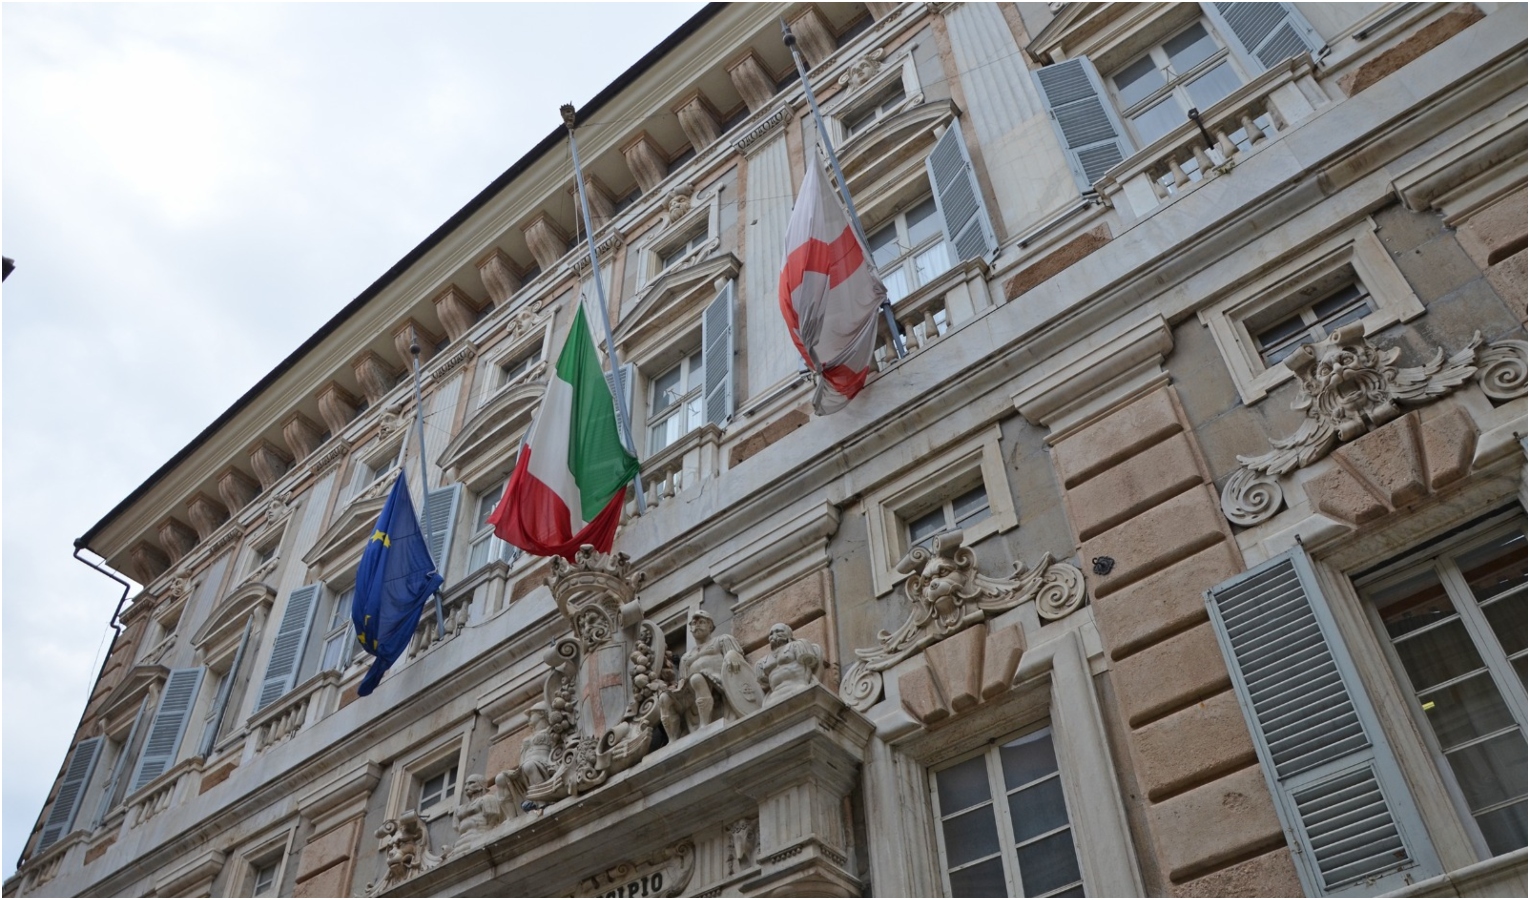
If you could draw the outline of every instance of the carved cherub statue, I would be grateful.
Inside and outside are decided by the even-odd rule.
[[[500,772],[490,786],[484,776],[475,774],[468,776],[464,783],[462,799],[451,815],[459,838],[452,849],[460,853],[488,832],[496,828],[516,812],[509,772]]]
[[[823,648],[819,645],[794,636],[791,628],[783,623],[776,623],[769,631],[770,651],[756,663],[756,670],[761,686],[768,692],[766,701],[768,705],[809,687],[816,682],[823,660]]]
[[[659,696],[659,706],[661,721],[672,740],[680,736],[682,719],[689,728],[704,727],[717,718],[717,708],[720,704],[725,712],[740,716],[759,708],[761,699],[750,678],[740,676],[748,667],[740,646],[732,635],[715,633],[715,621],[705,611],[698,611],[691,617],[690,626],[696,646],[681,657],[677,685]]]

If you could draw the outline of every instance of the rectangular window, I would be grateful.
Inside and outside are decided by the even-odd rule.
[[[1244,80],[1236,70],[1227,50],[1201,22],[1196,22],[1159,44],[1155,45],[1109,76],[1108,81],[1114,91],[1123,116],[1135,133],[1140,148],[1186,122],[1189,109],[1204,109],[1238,88]]]
[[[251,897],[276,897],[276,877],[278,865],[275,861],[258,867],[253,871]]]
[[[1261,357],[1267,366],[1277,365],[1303,344],[1322,340],[1341,326],[1360,320],[1376,310],[1363,284],[1350,279],[1346,284],[1323,298],[1264,326],[1259,325],[1257,318],[1249,323],[1254,330]]]
[[[475,503],[474,531],[470,546],[468,572],[471,573],[496,560],[512,563],[520,556],[520,550],[495,536],[488,520],[503,495],[505,484],[499,484],[478,494]]]
[[[902,82],[897,81],[887,87],[868,102],[841,116],[841,123],[845,137],[849,137],[891,114],[905,101],[906,95]]]
[[[439,804],[451,799],[456,793],[458,769],[455,764],[444,770],[420,779],[420,791],[417,809],[422,813]]]
[[[935,509],[912,518],[908,522],[908,547],[921,546],[929,549],[936,536],[959,529],[964,529],[988,518],[990,510],[985,485],[979,484],[975,487],[964,491],[951,499],[945,500]]]
[[[702,390],[703,378],[703,353],[698,349],[676,365],[650,381],[649,388],[648,426],[649,430],[648,451],[650,455],[668,446],[705,422]]]
[[[704,226],[695,230],[686,236],[669,245],[659,252],[659,271],[663,272],[677,265],[689,255],[703,246],[707,243],[709,236],[708,229]]]
[[[1077,850],[1061,783],[1051,727],[1047,725],[932,773],[942,863],[948,895],[956,897],[1084,897]]]
[[[1491,853],[1498,854],[1527,846],[1526,645],[1526,534],[1518,524],[1460,549],[1447,551],[1360,585],[1390,648],[1391,659],[1415,700],[1414,714],[1454,792],[1467,810]]]
[[[887,289],[889,302],[896,302],[949,269],[957,260],[945,238],[934,197],[929,196],[894,215],[892,220],[868,235],[873,264]]]
[[[356,638],[351,617],[351,609],[356,588],[352,585],[337,593],[327,619],[327,629],[322,651],[320,670],[344,672],[356,658],[364,653]]]
[[[503,386],[516,381],[524,376],[536,366],[541,360],[542,348],[540,341],[526,351],[515,356],[499,365],[499,378],[496,386]]]

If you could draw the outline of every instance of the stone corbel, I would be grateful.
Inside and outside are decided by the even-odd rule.
[[[599,178],[593,175],[585,175],[586,197],[588,201],[592,232],[598,232],[613,219],[616,213],[615,204],[610,192]],[[571,184],[568,189],[568,193],[576,210],[579,209],[579,200],[576,185]]]
[[[197,531],[200,540],[207,540],[225,522],[230,518],[229,510],[220,502],[204,493],[199,492],[186,502],[187,514]]]
[[[177,562],[192,551],[200,539],[194,530],[177,519],[171,517],[162,522],[157,529],[157,534],[172,563]]]
[[[985,626],[973,627],[928,647],[923,654],[923,664],[899,675],[898,686],[901,705],[913,718],[927,727],[964,712],[1009,690],[1025,649],[1025,637],[1018,626],[1010,625],[992,632]]]
[[[568,250],[570,238],[560,225],[546,212],[542,212],[522,227],[523,234],[532,253],[542,271],[551,271]]]
[[[393,329],[393,340],[400,359],[404,361],[404,368],[407,372],[412,365],[411,345],[416,342],[420,349],[419,361],[422,366],[429,362],[434,356],[436,346],[442,342],[442,337],[431,331],[413,318],[408,318]]]
[[[836,531],[840,517],[839,508],[824,501],[775,526],[742,549],[724,555],[712,564],[709,571],[713,579],[739,598],[738,606],[768,594],[818,568],[828,565],[827,542]]]
[[[772,101],[776,93],[775,81],[756,52],[751,49],[726,66],[731,80],[751,112],[756,112],[768,106]]]
[[[436,309],[438,317],[446,331],[449,341],[455,341],[467,332],[477,320],[482,307],[453,283],[433,298],[432,302]]]
[[[230,466],[219,474],[217,483],[219,495],[226,507],[233,512],[241,511],[258,497],[262,489],[259,483],[237,468]]]
[[[681,127],[692,147],[699,152],[708,147],[721,136],[720,117],[707,98],[700,90],[694,90],[681,98],[679,102],[672,107]]]
[[[376,405],[393,389],[399,374],[402,370],[390,363],[374,351],[367,350],[355,358],[351,363],[352,369],[366,399],[370,405]]]
[[[380,781],[382,769],[380,764],[367,758],[329,776],[299,796],[296,802],[301,815],[313,823],[315,832],[323,831],[344,820],[364,813],[367,801]]]
[[[787,22],[810,67],[815,66],[833,54],[837,48],[834,34],[815,6],[807,5],[796,16]]]
[[[884,18],[897,9],[900,4],[895,2],[866,2],[866,6],[874,20],[879,21]]]
[[[141,541],[129,550],[130,563],[134,577],[141,584],[147,585],[170,569],[171,562],[167,555],[158,547],[145,541]]]
[[[1030,423],[1052,428],[1049,442],[1055,442],[1087,422],[1156,386],[1164,380],[1160,365],[1173,349],[1172,332],[1163,316],[1156,315],[1044,374],[1012,397],[1014,405]]]
[[[520,289],[522,282],[509,256],[499,249],[495,248],[476,263],[480,278],[491,300],[497,308],[501,307]]]
[[[1525,185],[1527,126],[1523,115],[1505,117],[1475,132],[1397,176],[1391,185],[1408,209],[1421,212],[1434,208],[1445,214],[1447,224],[1454,224],[1509,192]]]
[[[647,193],[661,183],[668,174],[668,165],[667,156],[658,143],[645,131],[641,131],[626,144],[620,150],[643,193]]]
[[[283,437],[295,460],[305,459],[318,449],[323,441],[323,431],[300,411],[294,411],[282,424]]]
[[[316,396],[320,414],[331,433],[338,434],[358,415],[359,401],[337,382],[331,381],[322,388]]]
[[[285,451],[267,440],[261,439],[249,448],[248,454],[251,466],[259,480],[262,490],[268,490],[292,467],[293,459]]]

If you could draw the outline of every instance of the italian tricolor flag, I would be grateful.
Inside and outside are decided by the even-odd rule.
[[[489,518],[498,537],[534,555],[572,557],[582,544],[590,544],[602,552],[610,552],[627,488],[638,472],[638,460],[626,450],[620,439],[612,397],[589,332],[581,302],[535,421],[501,501]]]

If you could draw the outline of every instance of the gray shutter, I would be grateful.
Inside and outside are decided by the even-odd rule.
[[[117,799],[117,790],[133,750],[136,739],[147,711],[148,696],[146,695],[141,702],[125,741],[122,745],[116,759],[113,764],[110,778],[103,792],[91,828],[99,826],[104,820]]]
[[[1322,45],[1321,37],[1290,4],[1277,2],[1218,2],[1211,5],[1226,27],[1251,60],[1266,69],[1295,55],[1318,51]]]
[[[1377,895],[1438,874],[1440,866],[1400,772],[1302,549],[1296,548],[1205,593],[1213,624],[1283,825],[1293,847],[1298,872],[1308,896]]]
[[[282,618],[275,635],[272,652],[262,682],[255,708],[257,712],[279,699],[295,686],[297,674],[310,633],[321,585],[312,584],[299,587],[291,592]]]
[[[947,240],[952,244],[959,259],[967,260],[992,251],[997,247],[997,240],[985,207],[970,157],[957,122],[953,121],[938,141],[925,163]]]
[[[462,484],[455,484],[426,493],[426,521],[422,523],[429,550],[437,570],[444,578],[462,490]]]
[[[704,311],[702,322],[703,366],[703,386],[706,419],[709,423],[720,425],[732,415],[734,410],[734,337],[735,282],[730,280]]]
[[[627,409],[630,415],[635,416],[634,400],[635,368],[630,362],[621,365],[621,378],[625,396]],[[618,418],[618,432],[624,446],[631,453],[635,453],[620,425],[621,416],[620,407],[616,403],[616,395],[617,391],[615,378],[609,370],[603,373],[613,397],[613,405],[616,409],[616,414]]]
[[[173,765],[180,746],[204,672],[201,667],[171,670],[130,785],[130,792],[138,790],[162,774]]]
[[[207,723],[198,753],[205,758],[212,750],[226,713],[226,709],[233,686],[238,677],[239,672],[254,623],[252,615],[247,621],[227,674],[221,681],[212,712]]]
[[[63,780],[43,829],[38,846],[38,852],[45,850],[66,834],[70,832],[96,764],[103,738],[92,737],[78,743],[64,774]]]
[[[1076,179],[1085,193],[1092,191],[1094,182],[1131,153],[1124,129],[1108,99],[1096,70],[1085,56],[1032,71],[1040,92],[1048,106],[1052,122],[1059,136]]]

